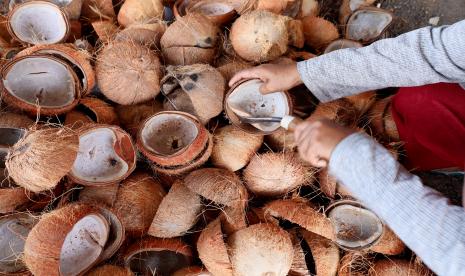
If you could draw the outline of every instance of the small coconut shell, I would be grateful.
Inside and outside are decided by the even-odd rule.
[[[0,127],[5,128],[3,127],[10,128],[18,128],[27,129],[31,127],[34,123],[30,118],[25,115],[9,112],[3,112],[1,113],[0,114]]]
[[[153,23],[150,21],[163,19],[163,14],[164,8],[161,0],[126,0],[123,4],[118,14],[118,23],[123,26],[127,27],[134,24],[141,23]]]
[[[152,237],[147,237],[136,241],[123,252],[123,259],[125,266],[138,275],[152,275],[155,271],[161,275],[169,275],[182,268],[190,266],[192,264],[193,254],[189,246],[179,239],[160,239]]]
[[[365,7],[371,6],[376,1],[374,0],[343,0],[339,10],[339,22],[341,25],[345,25],[352,14],[355,11],[360,8]]]
[[[327,168],[321,170],[318,174],[318,180],[320,187],[321,192],[322,192],[327,196],[331,198],[334,198],[336,194],[337,186],[337,180],[329,174],[329,172]]]
[[[136,24],[132,25],[117,33],[115,37],[115,41],[128,41],[138,43],[138,44],[152,48],[157,48],[160,44],[160,40],[167,28],[167,24],[161,20],[160,22],[149,24]]]
[[[148,233],[149,235],[162,238],[168,238],[181,236],[187,233],[189,229],[193,227],[197,221],[202,208],[200,196],[185,187],[182,181],[176,181],[173,185],[167,195],[163,199],[150,226]]]
[[[157,96],[160,91],[160,83],[161,75],[159,58],[148,48],[137,44],[126,42],[115,42],[105,46],[97,57],[96,68],[96,74],[100,89],[105,96],[112,101],[124,105],[129,105],[144,102]]]
[[[134,276],[134,274],[127,268],[107,264],[99,267],[95,268],[86,274],[88,276],[106,276],[110,275],[115,276]]]
[[[324,54],[326,54],[335,51],[348,48],[360,48],[364,45],[356,41],[345,39],[339,39],[330,43],[325,49]]]
[[[386,255],[398,255],[402,253],[405,249],[406,247],[404,243],[400,239],[389,227],[385,226],[384,227],[383,234],[377,243],[371,247],[370,246],[370,250],[379,253]]]
[[[190,266],[192,267],[187,267],[179,270],[175,272],[172,276],[213,276],[213,274],[204,269],[205,268],[194,266]]]
[[[376,261],[370,269],[368,275],[371,276],[424,276],[433,275],[427,268],[423,267],[412,262],[406,260],[396,259],[383,259]]]
[[[305,230],[301,230],[300,232],[308,245],[310,247],[312,256],[315,263],[316,271],[317,275],[325,276],[329,276],[336,275],[338,271],[338,267],[340,262],[340,254],[338,246],[333,242],[323,237],[313,233]]]
[[[97,20],[111,20],[117,18],[114,9],[113,4],[111,0],[83,0],[82,10],[81,14],[83,19],[92,20],[90,21]]]
[[[119,105],[115,107],[116,112],[120,123],[123,128],[135,138],[136,138],[141,122],[143,122],[149,117],[163,110],[163,104],[159,101],[155,100],[135,105]]]
[[[79,140],[77,134],[65,128],[45,128],[38,130],[29,130],[22,139],[11,148],[6,159],[6,167],[8,171],[8,175],[13,179],[16,184],[34,192],[38,192],[53,189],[66,174],[70,171],[77,156]]]
[[[302,19],[304,33],[305,39],[306,44],[314,49],[319,50],[323,50],[327,46],[333,41],[339,38],[339,33],[337,28],[334,24],[328,21],[323,18],[310,16]]]
[[[122,183],[118,191],[116,200],[112,208],[118,213],[121,214],[121,218],[128,236],[133,237],[140,237],[146,234],[158,209],[163,198],[166,194],[160,183],[155,180],[148,174],[140,172],[136,172],[124,181]]]
[[[359,9],[352,14],[348,20],[345,30],[345,38],[353,40],[358,41],[364,44],[370,43],[382,37],[393,21],[394,17],[392,13],[382,9],[371,7],[365,7]]]
[[[230,257],[234,275],[246,275],[250,276],[271,275],[279,275],[286,276],[291,267],[293,258],[293,249],[292,242],[288,233],[274,224],[265,223],[254,225],[236,232],[228,238],[228,244],[230,247]]]

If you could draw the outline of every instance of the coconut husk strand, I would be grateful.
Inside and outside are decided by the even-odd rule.
[[[164,102],[164,109],[181,111],[189,113],[199,118],[204,125],[212,118],[217,116],[223,111],[223,104],[225,81],[223,77],[219,71],[207,64],[197,64],[195,65],[172,67],[170,65],[167,69],[167,75],[161,80],[164,95],[166,98]],[[207,106],[210,108],[205,108]]]
[[[119,29],[113,21],[109,20],[97,20],[99,21],[95,21],[91,22],[92,28],[93,26],[94,31],[99,39],[103,44],[108,44],[114,40],[115,36],[119,31]]]
[[[247,133],[232,125],[227,126],[223,127],[216,130],[213,137],[214,141],[213,151],[211,157],[212,163],[217,167],[224,168],[233,171],[237,171],[245,167],[253,156],[254,156],[263,143],[263,135],[255,135]]]
[[[343,98],[325,103],[320,103],[315,110],[307,120],[314,120],[327,119],[335,122],[344,126],[354,126],[356,123],[354,118],[357,118],[357,111],[354,106],[349,100]]]
[[[339,22],[342,26],[343,25],[347,24],[347,22],[352,13],[360,8],[365,7],[371,6],[376,1],[374,0],[343,0],[339,10]]]
[[[306,259],[306,254],[301,246],[302,238],[299,237],[296,229],[291,229],[289,232],[292,241],[294,253],[293,258],[293,260],[288,276],[311,276],[310,272],[307,266]]]
[[[66,40],[69,34],[70,26],[68,17],[64,11],[58,6],[52,3],[43,1],[31,1],[16,6],[8,13],[8,30],[12,37],[22,43],[35,45],[38,44],[53,44],[62,42]]]
[[[120,187],[118,183],[114,183],[114,184],[102,186],[86,186],[82,187],[82,189],[79,193],[79,201],[83,202],[96,203],[104,204],[105,206],[112,207],[115,202],[117,197],[118,191]]]
[[[350,251],[345,254],[341,259],[339,266],[338,276],[364,276],[368,275],[369,270],[373,265],[374,258],[370,255],[365,252]]]
[[[120,182],[129,176],[135,170],[137,158],[135,146],[129,134],[117,126],[94,124],[79,129],[79,151],[77,157],[69,174],[70,179],[76,183],[84,185],[107,185]]]
[[[118,191],[116,200],[112,208],[122,215],[121,216],[127,235],[133,237],[140,237],[146,234],[163,199],[166,193],[160,183],[153,179],[148,173],[136,172],[124,181],[122,183]]]
[[[112,20],[116,18],[116,15],[114,9],[113,4],[111,0],[83,0],[82,10],[81,14],[83,19],[94,21],[95,20]]]
[[[328,276],[337,275],[339,265],[340,261],[340,256],[339,247],[333,242],[323,237],[313,233],[305,230],[301,230],[300,232],[308,246],[310,247],[312,256],[315,263],[316,271],[317,275],[322,276]]]
[[[179,270],[175,272],[172,276],[213,276],[213,274],[204,269],[205,268],[194,266],[190,266],[192,267],[187,267]]]
[[[333,41],[339,39],[339,33],[337,27],[332,23],[320,17],[309,16],[302,19],[303,26],[303,30],[306,44],[314,49],[321,51]]]
[[[0,127],[3,128],[16,128],[27,129],[31,127],[34,123],[32,119],[31,119],[25,115],[9,112],[1,112],[0,115]]]
[[[86,274],[88,276],[106,276],[110,275],[115,276],[134,276],[134,273],[133,273],[127,268],[107,264],[93,269]]]
[[[160,70],[161,66],[159,59],[149,48],[129,42],[114,42],[104,47],[97,58],[96,67],[96,73],[99,86],[102,92],[107,98],[116,103],[124,105],[129,105],[141,103],[156,97],[160,91],[160,84],[161,74]]]
[[[339,39],[330,43],[325,49],[324,54],[325,54],[338,50],[349,48],[360,48],[364,45],[356,41],[345,39]]]
[[[221,221],[220,217],[209,224],[202,232],[197,242],[197,248],[199,255],[199,257],[209,272],[210,271],[213,275],[217,275],[232,276],[233,274],[232,267],[228,253],[228,249],[226,244],[225,244]]]
[[[294,135],[293,133],[283,129],[279,129],[279,130],[269,135],[265,136],[265,143],[277,152],[292,152],[296,150],[297,146],[294,139]]]
[[[123,26],[126,27],[137,23],[142,24],[153,23],[152,20],[159,20],[163,19],[163,14],[164,8],[161,0],[129,0],[124,2],[118,14],[118,23]]]
[[[64,61],[58,58],[47,55],[33,55],[17,58],[5,64],[2,70],[2,91],[3,101],[11,107],[22,110],[34,116],[41,115],[54,115],[66,113],[74,108],[77,104],[82,95],[80,82],[74,70]]]
[[[382,140],[386,140],[390,142],[396,142],[400,141],[400,137],[394,120],[392,114],[392,96],[387,98],[376,101],[368,112],[368,117],[370,124],[371,131],[376,135]]]
[[[419,264],[405,260],[397,259],[382,259],[377,261],[376,261],[370,269],[368,273],[369,276],[375,276],[373,275],[380,276],[428,276],[435,275],[427,268],[421,264]]]
[[[138,275],[153,275],[155,272],[160,275],[171,275],[176,271],[192,264],[192,256],[193,254],[189,246],[179,239],[162,239],[151,237],[147,237],[136,241],[131,245],[122,253],[124,264],[127,267],[131,269],[131,271]]]
[[[293,249],[292,242],[288,233],[277,226],[269,223],[252,225],[231,235],[228,239],[228,244],[230,248],[230,257],[234,275],[248,275],[252,276],[267,275],[287,275],[291,267],[293,258]]]
[[[16,184],[34,192],[38,192],[53,189],[66,174],[70,171],[77,156],[79,140],[77,134],[65,128],[45,128],[38,130],[29,130],[22,139],[17,142],[10,150],[6,159],[6,167],[8,171],[8,175],[13,179]]]
[[[358,41],[364,44],[368,44],[380,38],[384,35],[386,31],[392,23],[394,19],[393,14],[385,10],[377,8],[371,7],[367,7],[359,9],[352,14],[348,20],[345,30],[345,38],[353,40]]]
[[[157,100],[151,101],[139,104],[126,106],[124,105],[119,105],[115,107],[116,112],[119,119],[120,124],[132,137],[136,138],[141,122],[144,122],[147,118],[152,116],[157,113],[163,111],[163,106],[162,102]]]
[[[298,188],[303,185],[308,184],[312,181],[314,172],[311,168],[306,166],[292,153],[267,153],[255,155],[245,169],[243,175],[247,188],[253,193],[258,196],[271,197],[284,195]]]
[[[160,40],[162,36],[168,27],[166,23],[162,21],[150,24],[136,24],[132,25],[117,33],[115,37],[115,41],[131,41],[139,44],[145,46],[152,48],[158,48],[160,44]]]
[[[150,226],[148,233],[149,235],[162,238],[170,238],[184,235],[194,226],[197,221],[202,209],[202,206],[200,196],[185,187],[182,181],[176,181],[173,185],[167,195],[163,199],[159,206],[155,216]]]
[[[107,221],[100,213],[98,209],[89,205],[81,204],[72,204],[56,210],[42,216],[40,220],[32,229],[26,240],[24,250],[24,261],[31,273],[35,275],[75,275],[84,273],[97,263],[102,252],[109,235],[109,226]]]
[[[386,255],[398,255],[402,253],[405,249],[406,247],[405,245],[400,239],[389,227],[385,226],[384,227],[383,233],[378,242],[374,245],[370,247],[370,250],[379,253]]]

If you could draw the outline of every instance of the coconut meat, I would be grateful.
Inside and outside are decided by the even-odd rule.
[[[198,135],[199,131],[197,125],[189,118],[183,115],[166,113],[167,114],[158,114],[147,121],[144,126],[141,133],[141,139],[144,147],[153,152],[162,155],[174,155],[192,144]]]
[[[226,101],[226,103],[229,107],[237,116],[242,117],[283,117],[286,115],[290,115],[289,103],[286,94],[283,92],[278,92],[265,95],[260,93],[259,89],[262,84],[261,80],[255,79],[244,82],[233,90]],[[280,122],[276,123],[262,123],[250,124],[260,130],[268,132],[275,131],[280,127]]]
[[[363,41],[370,41],[379,37],[392,21],[393,19],[392,15],[388,12],[367,9],[365,10],[362,9],[354,13],[349,20],[347,29],[348,33],[347,37],[354,40]]]
[[[353,249],[362,248],[370,245],[377,241],[381,236],[383,232],[383,225],[380,219],[372,212],[366,209],[347,204],[334,207],[329,213],[328,216],[334,227],[336,235],[336,242],[343,247]]]
[[[0,220],[0,274],[7,273],[15,273],[26,269],[25,265],[21,261],[23,251],[26,238],[30,231],[33,225],[33,222],[28,215],[20,215],[6,217]],[[18,216],[25,216],[23,217],[16,217]]]
[[[114,132],[109,128],[96,128],[80,136],[79,141],[79,150],[71,172],[77,178],[90,182],[111,182],[124,176],[128,172],[129,168],[128,164],[115,152],[114,146],[117,139]]]
[[[61,63],[52,59],[43,57],[29,57],[15,62],[9,69],[4,77],[3,81],[5,89],[12,95],[20,100],[34,105],[38,103],[41,107],[52,108],[57,108],[64,107],[72,103],[75,99],[76,92],[75,89],[75,79],[73,74],[68,67]]]
[[[63,244],[60,255],[60,274],[65,276],[78,275],[80,274],[92,266],[100,257],[109,235],[109,226],[104,217],[98,214],[89,214],[76,223],[66,237]]]
[[[64,39],[68,31],[67,20],[65,16],[58,6],[49,3],[39,2],[29,2],[18,8],[11,16],[9,24],[10,24],[12,30],[21,41],[32,44],[52,44],[57,43]]]
[[[190,262],[188,258],[184,255],[168,250],[147,250],[138,252],[131,256],[129,260],[129,266],[132,271],[137,273],[141,275],[170,275],[176,271],[182,268],[189,266]]]
[[[195,5],[192,9],[192,11],[199,12],[207,16],[218,16],[226,14],[234,10],[235,9],[231,6],[225,3],[204,3],[200,2],[199,4]]]

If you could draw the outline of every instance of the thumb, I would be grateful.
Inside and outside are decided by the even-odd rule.
[[[267,84],[266,82],[262,84],[259,88],[259,90],[261,94],[265,94],[265,95],[270,93],[273,92],[268,86],[268,82]]]

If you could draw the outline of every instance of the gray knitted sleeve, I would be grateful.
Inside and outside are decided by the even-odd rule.
[[[396,38],[380,40],[369,46],[357,49],[343,49],[305,61],[298,63],[298,69],[304,83],[315,96],[324,102],[366,91],[388,87],[395,87],[418,86],[438,82],[461,83],[465,82],[465,20],[452,25],[434,28],[428,27],[416,30],[402,35]]]

